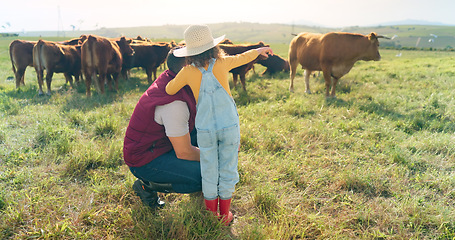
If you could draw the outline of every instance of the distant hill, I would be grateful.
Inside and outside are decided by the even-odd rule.
[[[418,25],[437,26],[449,26],[451,25],[439,22],[434,22],[422,20],[408,19],[405,20],[388,22],[384,22],[376,25],[383,26],[389,26],[406,25]]]
[[[449,48],[455,48],[455,26],[439,25],[422,25],[418,24],[402,25],[393,25],[387,26],[383,25],[366,27],[329,28],[323,27],[292,24],[265,24],[245,22],[228,22],[224,23],[209,24],[214,36],[219,36],[224,34],[235,43],[263,41],[267,43],[279,43],[288,44],[293,37],[292,33],[308,32],[325,33],[333,31],[339,31],[366,34],[373,32],[390,37],[394,37],[394,40],[381,40],[381,46],[398,47],[411,47],[440,49]],[[103,28],[91,31],[68,31],[64,33],[64,37],[76,37],[82,34],[94,34],[109,37],[116,37],[120,36],[135,37],[139,35],[152,39],[175,39],[177,42],[183,39],[183,32],[187,26],[185,25],[164,25],[162,26],[150,26],[123,28]],[[37,32],[19,33],[19,38],[22,36],[40,36],[44,38],[52,36],[63,36],[63,33],[53,32]]]

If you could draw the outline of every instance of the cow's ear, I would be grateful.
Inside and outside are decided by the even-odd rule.
[[[377,40],[377,36],[375,32],[371,32],[368,36],[369,40],[372,41]]]

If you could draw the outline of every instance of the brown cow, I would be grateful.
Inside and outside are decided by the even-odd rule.
[[[82,35],[78,38],[75,38],[60,42],[58,42],[59,44],[66,45],[80,45],[87,39],[87,35]]]
[[[77,83],[81,74],[81,46],[64,45],[49,41],[39,40],[33,48],[33,63],[36,72],[39,85],[39,94],[42,95],[43,75],[44,69],[46,69],[47,94],[51,95],[51,84],[53,73],[63,73],[67,82],[69,82],[73,88],[73,81],[72,76],[74,76]]]
[[[229,44],[233,45],[234,44],[231,40],[226,38],[227,39],[225,39],[221,42],[219,43],[222,44]]]
[[[131,39],[126,41],[126,37],[122,37],[112,41],[103,37],[93,35],[89,35],[86,41],[82,45],[81,49],[82,67],[82,71],[84,75],[86,84],[86,94],[89,98],[91,95],[90,89],[92,77],[96,77],[96,73],[99,75],[97,87],[98,86],[101,94],[104,94],[104,83],[109,80],[108,86],[112,91],[112,87],[110,83],[110,75],[112,75],[114,81],[115,89],[118,90],[118,77],[121,71],[124,56],[132,55],[134,52],[130,45]]]
[[[274,73],[283,71],[284,72],[289,72],[290,70],[290,66],[288,61],[278,55],[274,54],[265,59],[258,60],[257,63],[262,65],[266,67],[266,70],[260,75],[270,74],[274,74]]]
[[[264,42],[260,41],[259,43],[255,44],[236,45],[226,44],[219,44],[220,48],[228,55],[235,55],[240,54],[249,50],[267,46],[268,48],[269,46],[270,45],[265,45]],[[264,59],[266,58],[261,55],[259,55],[256,59],[248,63],[233,69],[230,71],[233,75],[233,80],[234,86],[236,86],[239,75],[240,79],[244,90],[245,92],[246,90],[245,82],[246,74],[249,70],[253,68],[255,62],[260,59]]]
[[[122,74],[126,79],[127,75],[127,71],[133,68],[137,67],[141,67],[145,69],[147,76],[148,83],[152,83],[157,77],[157,68],[165,62],[168,53],[172,46],[168,43],[161,43],[157,44],[131,44],[132,49],[134,50],[133,56],[125,57],[123,65]],[[152,72],[154,77],[152,82]]]
[[[33,48],[37,41],[14,40],[10,44],[9,49],[12,66],[13,73],[15,74],[16,84],[16,88],[19,88],[21,84],[25,85],[24,77],[26,68],[29,66],[33,67]]]
[[[16,83],[16,88],[20,88],[20,85],[25,85],[24,77],[25,71],[28,66],[33,67],[33,48],[37,41],[13,40],[9,47],[10,57],[12,64],[12,70],[15,75]],[[87,35],[81,35],[80,37],[61,42],[61,44],[68,45],[76,45],[80,44],[79,41],[84,41]]]
[[[378,36],[373,32],[368,35],[355,34],[351,33],[338,33],[333,32],[325,34],[301,33],[292,39],[289,49],[289,60],[291,71],[290,75],[291,79],[289,90],[293,93],[293,81],[295,77],[297,65],[300,64],[305,71],[306,92],[311,93],[309,86],[309,77],[312,71],[323,71],[323,75],[325,80],[326,90],[326,97],[335,97],[336,85],[339,79],[350,71],[356,61],[362,60],[367,61],[373,60],[378,62],[381,57],[378,50],[379,44],[378,38],[385,38],[382,36]],[[332,85],[331,80],[332,76],[334,78]],[[331,87],[331,92],[329,96],[329,89]]]

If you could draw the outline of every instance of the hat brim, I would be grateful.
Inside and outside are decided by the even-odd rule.
[[[218,44],[225,39],[225,35],[222,35],[222,36],[215,39],[213,41],[206,44],[198,47],[196,48],[189,48],[186,46],[182,48],[176,49],[173,52],[174,56],[179,57],[184,57],[197,55],[206,51],[214,47]]]

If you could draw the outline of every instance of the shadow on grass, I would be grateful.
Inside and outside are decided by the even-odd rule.
[[[237,86],[238,87],[238,91],[236,95],[234,95],[234,99],[237,105],[240,106],[245,106],[254,103],[262,102],[267,100],[268,99],[264,96],[259,95],[255,92],[250,91],[250,92],[244,90]]]
[[[158,209],[154,210],[144,206],[139,202],[131,207],[131,218],[135,226],[133,230],[125,234],[125,237],[129,239],[141,239],[145,237],[149,239],[221,239],[240,239],[231,232],[231,227],[222,226],[218,220],[212,213],[205,210],[201,201],[203,199],[195,199],[191,197],[185,200],[181,194],[172,194],[178,199],[175,201],[170,200],[173,196],[166,196],[166,206],[162,209]]]
[[[265,94],[261,94],[261,90],[267,89],[269,87],[267,81],[264,81],[269,78],[264,78],[256,74],[250,74],[247,78],[245,83],[247,90],[245,91],[239,81],[235,87],[231,82],[230,86],[232,94],[236,104],[239,106],[244,106],[255,103],[262,102],[268,100]],[[250,85],[257,89],[251,89]]]
[[[33,84],[23,86],[19,89],[16,89],[4,92],[6,96],[17,100],[23,105],[41,105],[52,104],[55,102],[60,102],[54,104],[60,104],[63,102],[61,109],[64,111],[68,111],[72,109],[77,109],[83,111],[87,111],[91,109],[116,102],[132,92],[144,92],[150,85],[145,79],[135,78],[131,78],[128,80],[121,78],[119,80],[119,91],[111,90],[105,85],[105,94],[100,94],[94,87],[92,82],[92,96],[89,98],[86,97],[86,89],[84,81],[79,81],[77,85],[75,82],[73,89],[69,84],[62,85],[60,88],[52,90],[52,95],[45,94],[41,95],[38,94],[38,86]],[[42,88],[45,92],[46,87]]]
[[[347,107],[349,107],[353,105],[352,99],[351,101],[347,101],[343,99],[339,98],[325,98],[325,104],[327,104],[327,106],[338,107],[338,108],[342,107],[346,108]]]
[[[258,75],[264,78],[273,79],[285,80],[289,80],[290,78],[290,73],[288,72],[276,72],[272,74],[268,73],[265,74],[261,73]]]
[[[119,91],[112,90],[114,91],[109,90],[107,86],[105,86],[105,93],[101,94],[97,91],[92,91],[92,95],[89,99],[85,95],[85,87],[78,86],[78,94],[70,97],[62,109],[66,111],[73,109],[77,109],[83,111],[87,111],[92,109],[98,107],[109,104],[121,100],[125,96],[131,94],[131,92],[137,92],[142,94],[150,85],[145,79],[135,78],[130,78],[129,80],[119,79]]]
[[[30,105],[31,104],[48,104],[49,102],[50,96],[46,95],[47,94],[41,95],[38,94],[38,86],[33,84],[29,84],[25,86],[21,86],[19,89],[15,89],[8,91],[4,91],[5,95],[11,98],[21,100],[28,100]]]

